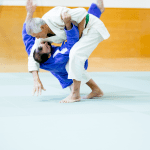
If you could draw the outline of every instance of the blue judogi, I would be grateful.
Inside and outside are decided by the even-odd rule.
[[[71,30],[65,30],[67,37],[67,42],[63,42],[60,48],[52,45],[51,57],[45,62],[40,64],[40,68],[51,72],[59,81],[63,89],[69,86],[73,83],[72,79],[68,79],[68,73],[65,68],[67,63],[69,59],[69,54],[71,49],[76,42],[78,42],[79,38],[79,33],[78,29],[74,24]],[[31,49],[33,46],[35,41],[35,37],[31,37],[33,36],[27,34],[26,29],[26,23],[24,23],[23,28],[22,34],[24,45],[25,45],[27,54],[30,55]],[[92,4],[88,11],[88,13],[90,13],[98,17],[101,15],[100,9],[98,8],[96,4]],[[85,63],[85,64],[84,68],[87,69],[88,65],[88,59]]]
[[[65,30],[67,37],[67,42],[63,42],[61,46],[62,47],[57,47],[52,45],[51,57],[45,62],[44,63],[40,63],[40,68],[51,72],[59,81],[63,89],[67,87],[73,83],[72,79],[68,79],[68,74],[65,67],[69,59],[69,54],[71,49],[76,42],[78,42],[79,38],[79,33],[78,29],[74,24],[71,30]],[[22,35],[23,39],[28,55],[30,55],[31,49],[34,44],[35,40],[35,38],[30,35],[27,34],[26,29],[26,23],[24,23],[23,28]],[[88,63],[88,61],[86,61],[85,64],[85,69],[87,69]]]
[[[101,11],[96,4],[92,3],[88,11],[89,14],[92,14],[98,18],[100,18],[101,14]]]

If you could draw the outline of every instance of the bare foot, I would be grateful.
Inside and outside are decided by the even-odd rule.
[[[103,0],[97,0],[97,6],[100,8],[101,12],[102,13],[103,13],[105,9],[104,6]]]
[[[91,99],[95,97],[102,97],[104,94],[102,90],[100,89],[94,89],[96,90],[92,90],[92,92],[88,95],[82,98],[85,99]]]
[[[59,102],[62,103],[71,103],[80,101],[81,97],[80,96],[80,87],[81,81],[76,81],[78,80],[73,79],[73,81],[71,93],[70,95],[61,101]]]
[[[60,103],[68,103],[79,102],[81,98],[82,97],[73,98],[71,94],[69,96],[59,102]]]

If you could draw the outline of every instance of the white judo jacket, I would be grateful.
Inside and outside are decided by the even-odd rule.
[[[33,46],[29,57],[28,58],[28,70],[29,72],[34,71],[39,71],[39,63],[36,62],[33,57],[33,53],[35,49],[36,48],[38,47],[41,41],[47,41],[57,43],[61,43],[66,40],[66,34],[64,30],[65,25],[62,19],[61,18],[61,14],[65,12],[69,13],[71,16],[71,21],[76,25],[78,25],[83,19],[87,14],[87,11],[83,8],[78,8],[72,9],[65,7],[57,6],[59,7],[56,7],[47,12],[42,18],[50,28],[56,35],[54,36],[43,39],[36,39],[35,42],[34,46]],[[89,21],[85,29],[83,30],[84,34],[88,33],[88,30],[91,28],[95,28],[101,35],[104,39],[110,38],[109,37],[110,35],[107,30],[105,26],[102,21],[101,21],[96,17],[90,14]]]

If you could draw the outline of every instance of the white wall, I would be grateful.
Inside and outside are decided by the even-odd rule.
[[[104,3],[105,7],[112,8],[150,8],[150,0],[104,0]],[[58,5],[65,6],[75,6],[88,7],[91,3],[97,1],[95,0],[34,0],[34,2],[36,2],[38,6],[60,6]],[[0,0],[0,5],[10,5],[25,6],[26,2],[26,0]]]

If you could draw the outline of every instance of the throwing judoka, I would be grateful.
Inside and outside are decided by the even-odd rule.
[[[86,10],[82,8],[71,9],[64,7],[55,7],[55,8],[51,10],[43,16],[43,19],[37,18],[39,19],[30,19],[27,23],[27,33],[38,38],[46,38],[45,40],[51,41],[52,42],[59,43],[62,41],[66,40],[66,35],[64,30],[63,30],[65,25],[62,19],[62,13],[63,15],[65,11],[66,12],[71,15],[71,20],[74,24],[78,24],[79,31],[80,37],[82,34],[82,36],[78,42],[74,45],[70,52],[69,61],[69,73],[68,78],[73,79],[73,87],[71,95],[61,102],[69,102],[80,101],[80,85],[82,78],[87,78],[87,73],[84,68],[84,64],[86,60],[94,49],[95,49],[98,43],[109,37],[109,34],[103,23],[96,17],[90,14],[87,14]],[[29,59],[29,71],[33,71],[38,70],[39,66],[39,64],[35,62],[34,58],[33,57],[33,52],[34,50],[41,40],[40,41],[36,40],[31,52]],[[28,18],[29,18],[33,16],[33,12],[29,12],[31,13],[28,13]],[[39,27],[41,27],[40,31],[42,32],[39,32]],[[48,39],[47,36],[51,36]]]

